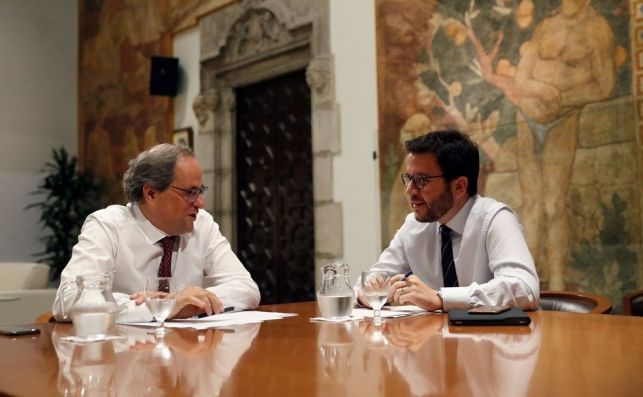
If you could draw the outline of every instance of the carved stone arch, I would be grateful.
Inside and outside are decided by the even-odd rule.
[[[240,16],[231,27],[226,44],[225,53],[225,57],[228,61],[232,61],[242,58],[266,52],[278,46],[283,43],[291,42],[292,36],[284,24],[282,24],[272,12],[266,8],[257,8],[249,10]]]
[[[313,183],[315,214],[315,253],[317,276],[321,264],[342,258],[342,204],[334,201],[332,182],[333,177],[332,160],[339,152],[340,135],[338,106],[335,100],[333,58],[330,52],[329,7],[328,0],[243,0],[201,18],[199,26],[201,45],[201,92],[218,92],[220,105],[214,110],[212,127],[199,129],[199,146],[195,149],[202,162],[205,184],[211,186],[213,193],[206,202],[207,208],[215,217],[223,232],[235,247],[236,191],[234,170],[235,158],[235,88],[275,77],[293,71],[305,69],[312,96],[311,112],[313,167]]]

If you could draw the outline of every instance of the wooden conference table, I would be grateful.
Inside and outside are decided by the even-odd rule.
[[[33,396],[77,395],[152,396],[404,396],[408,395],[485,396],[641,396],[643,392],[643,318],[539,311],[531,313],[532,323],[529,327],[450,327],[443,314],[431,314],[387,320],[379,334],[370,322],[330,323],[309,322],[309,318],[319,315],[315,301],[292,304],[264,306],[260,310],[299,313],[295,317],[216,330],[196,331],[184,329],[170,331],[163,344],[155,344],[154,337],[141,328],[118,326],[118,332],[127,336],[124,340],[89,344],[73,344],[59,339],[74,332],[71,324],[41,324],[42,333],[38,336],[0,337],[0,395]]]

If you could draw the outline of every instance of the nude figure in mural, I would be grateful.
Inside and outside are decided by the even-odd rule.
[[[585,104],[609,98],[613,93],[615,82],[614,53],[615,49],[613,33],[606,19],[593,8],[589,0],[564,0],[556,13],[544,19],[537,27],[532,37],[521,46],[515,82],[519,110],[517,124],[518,154],[518,174],[523,203],[521,215],[529,247],[539,267],[542,279],[549,280],[549,289],[561,290],[565,288],[564,276],[570,250],[571,230],[567,209],[567,198],[577,142],[580,111]]]

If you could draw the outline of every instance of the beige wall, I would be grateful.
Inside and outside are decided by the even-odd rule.
[[[380,252],[379,175],[378,161],[373,159],[373,151],[377,151],[377,87],[376,74],[374,2],[370,0],[347,1],[341,0],[331,0],[331,47],[335,61],[336,83],[336,95],[340,110],[341,142],[341,153],[333,163],[335,200],[342,203],[344,224],[343,228],[345,260],[351,267],[354,280],[360,269],[367,269],[374,263]]]
[[[44,0],[2,0],[0,4],[0,47],[2,54],[0,67],[0,171],[0,261],[31,261],[34,253],[42,251],[42,245],[38,240],[42,234],[41,227],[37,224],[38,210],[25,211],[24,207],[37,199],[27,193],[35,190],[42,177],[38,172],[49,159],[51,148],[63,146],[72,153],[77,153],[77,83],[78,3],[73,0],[56,1]]]

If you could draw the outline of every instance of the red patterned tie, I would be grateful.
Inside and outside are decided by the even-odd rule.
[[[161,240],[163,251],[163,255],[159,267],[158,273],[158,277],[171,277],[171,266],[172,256],[174,244],[174,236],[168,236]]]

